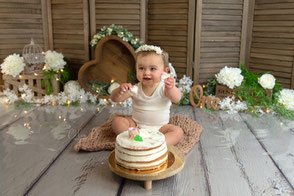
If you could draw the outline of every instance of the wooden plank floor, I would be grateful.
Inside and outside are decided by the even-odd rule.
[[[171,109],[173,114],[182,114],[195,120],[205,128],[200,140],[185,157],[185,166],[179,174],[164,180],[154,181],[152,189],[147,191],[143,188],[143,182],[124,179],[112,173],[108,167],[108,158],[110,151],[89,152],[78,153],[74,151],[73,147],[79,138],[86,136],[92,128],[105,122],[111,113],[119,113],[130,114],[130,109],[118,107],[107,107],[98,112],[96,106],[90,105],[84,105],[77,107],[42,106],[29,109],[16,109],[12,106],[0,105],[0,195],[7,196],[28,195],[32,196],[73,195],[89,196],[94,195],[167,195],[185,195],[204,195],[235,196],[262,195],[266,196],[277,195],[294,195],[294,122],[286,119],[280,119],[271,115],[255,118],[248,114],[238,114],[230,115],[223,111],[214,112],[212,113],[188,106],[175,106]]]

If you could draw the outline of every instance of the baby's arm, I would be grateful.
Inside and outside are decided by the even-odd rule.
[[[129,91],[132,87],[132,84],[128,83],[124,83],[122,84],[121,84],[119,88],[117,88],[111,92],[111,93],[110,97],[112,101],[117,102],[122,102],[126,100],[128,98],[132,96],[130,95]]]
[[[175,86],[175,82],[173,77],[171,75],[169,78],[165,79],[165,93],[168,98],[174,103],[176,103],[180,101],[181,99],[181,93],[179,89]]]

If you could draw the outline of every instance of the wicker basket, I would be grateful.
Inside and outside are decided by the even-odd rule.
[[[45,84],[49,80],[43,76],[41,72],[37,75],[31,74],[23,74],[18,77],[14,77],[6,75],[3,75],[4,84],[4,88],[6,89],[8,88],[14,91],[16,95],[20,95],[21,93],[17,89],[25,84],[29,87],[28,88],[32,90],[34,94],[34,96],[39,98],[43,97],[46,93],[47,88],[45,87],[48,85],[42,85],[42,80],[45,80]],[[60,83],[55,78],[52,82],[53,88],[53,94],[55,95],[59,93],[60,89]]]
[[[96,47],[95,52],[95,59],[84,64],[80,69],[78,75],[78,80],[80,84],[85,90],[90,92],[96,95],[96,92],[90,90],[86,85],[90,82],[103,82],[107,84],[111,84],[111,80],[115,81],[119,83],[124,83],[128,81],[128,73],[134,69],[135,69],[135,52],[131,45],[120,38],[116,36],[112,35],[113,36],[108,36],[99,41]]]

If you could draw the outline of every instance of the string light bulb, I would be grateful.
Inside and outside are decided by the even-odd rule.
[[[36,76],[38,76],[38,74],[36,73],[33,74]]]
[[[112,83],[115,81],[112,79],[111,82]]]

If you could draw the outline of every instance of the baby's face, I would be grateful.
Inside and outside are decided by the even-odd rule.
[[[161,79],[161,75],[164,71],[164,63],[162,58],[161,55],[153,54],[149,54],[145,56],[143,56],[139,54],[137,58],[136,66],[137,78],[142,84],[147,85],[153,85],[159,83]]]

